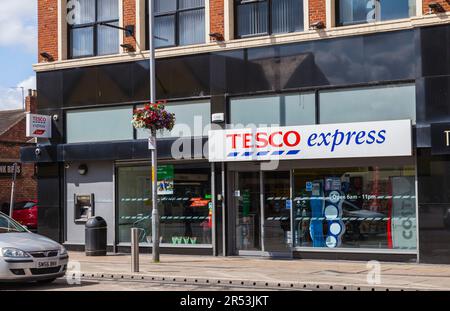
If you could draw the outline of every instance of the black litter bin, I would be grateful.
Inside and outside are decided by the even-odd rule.
[[[85,250],[86,256],[106,256],[107,252],[107,222],[101,217],[97,216],[92,218],[88,219],[85,226]]]

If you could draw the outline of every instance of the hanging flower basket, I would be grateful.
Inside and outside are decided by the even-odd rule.
[[[150,103],[145,105],[144,108],[134,110],[132,122],[134,128],[139,129],[146,129],[150,131],[154,136],[158,130],[159,131],[167,130],[169,131],[173,129],[175,122],[175,114],[169,112],[165,110],[164,102],[159,102],[154,104]]]

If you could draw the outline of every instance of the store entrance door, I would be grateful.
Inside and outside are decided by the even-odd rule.
[[[252,254],[256,254],[262,251],[261,234],[261,210],[260,206],[261,196],[260,172],[234,172],[234,190],[232,194],[233,198],[236,216],[235,229],[236,235],[235,244],[236,250],[239,255]]]
[[[291,210],[290,171],[272,171],[268,172],[252,171],[249,172],[231,172],[232,180],[231,184],[233,208],[235,216],[235,253],[239,255],[252,255],[281,257],[292,257]]]
[[[272,257],[292,257],[292,246],[291,215],[292,208],[290,175],[290,171],[269,171],[263,173],[263,196],[262,205],[264,218],[263,227],[263,249],[265,253]]]

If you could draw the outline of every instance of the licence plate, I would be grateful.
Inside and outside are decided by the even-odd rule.
[[[55,267],[57,266],[57,262],[55,261],[50,261],[46,262],[38,262],[38,268],[44,268]]]

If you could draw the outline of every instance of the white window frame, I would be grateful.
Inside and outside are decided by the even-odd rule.
[[[124,19],[123,12],[124,14],[123,7],[123,0],[117,0],[119,1],[118,5],[119,21],[119,27],[124,27]],[[124,53],[125,53],[124,49],[122,49],[120,45],[122,45],[124,42],[124,31],[119,31],[119,54]]]
[[[210,36],[209,35],[211,32],[210,13],[210,0],[205,0],[205,43],[208,43],[212,41]]]
[[[69,55],[68,46],[68,26],[66,18],[67,14],[67,0],[58,0],[57,5],[57,13],[58,45],[58,55],[57,60],[61,61],[63,60],[67,60]],[[123,0],[117,0],[118,2],[119,23],[119,27],[123,27]],[[123,31],[119,31],[119,54],[124,53],[120,48],[120,45],[123,44]],[[136,0],[138,3],[141,0]],[[137,4],[136,5],[136,11],[137,9]]]
[[[136,19],[135,23],[136,35],[135,33],[136,41],[136,51],[139,52],[145,50],[146,40],[146,1],[149,1],[147,0],[136,0]]]
[[[225,41],[229,41],[233,39],[234,39],[234,0],[224,0],[224,37]]]
[[[58,60],[64,60],[68,58],[68,27],[66,19],[67,11],[67,0],[58,0],[58,28]]]
[[[135,25],[136,31],[136,52],[144,51],[147,42],[146,27],[146,3],[149,0],[136,0],[136,27]],[[205,44],[212,42],[211,41],[211,37],[209,36],[210,32],[210,0],[205,0],[205,5],[204,9],[205,13]]]

